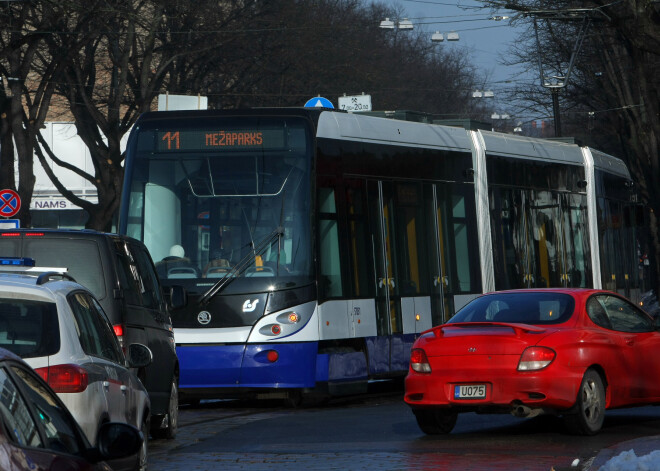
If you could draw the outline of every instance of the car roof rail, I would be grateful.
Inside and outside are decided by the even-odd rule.
[[[42,285],[50,281],[54,281],[53,278],[57,278],[59,280],[66,280],[76,282],[75,278],[65,272],[49,271],[39,275],[36,282],[37,285]]]

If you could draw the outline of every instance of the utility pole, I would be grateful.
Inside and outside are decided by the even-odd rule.
[[[506,8],[520,11],[512,21],[519,17],[532,17],[536,39],[538,64],[541,86],[550,89],[552,100],[555,137],[562,137],[559,103],[559,90],[567,85],[576,59],[592,19],[602,16],[609,20],[609,17],[598,8],[587,8],[552,10],[522,10],[514,5],[507,4]],[[555,68],[554,72],[546,73],[542,61],[542,48],[538,30],[538,20],[553,21],[571,21],[582,20],[582,24],[579,30],[567,67],[564,71],[559,67]]]

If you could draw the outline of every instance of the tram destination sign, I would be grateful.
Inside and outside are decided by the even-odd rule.
[[[238,129],[192,130],[188,129],[161,131],[156,131],[156,151],[161,152],[191,151],[210,150],[231,150],[257,148],[264,149],[282,149],[286,146],[285,130],[281,128],[272,129]]]

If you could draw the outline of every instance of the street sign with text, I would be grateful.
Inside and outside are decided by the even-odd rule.
[[[371,95],[366,95],[362,95],[348,96],[342,96],[338,98],[338,103],[340,111],[341,110],[353,112],[363,112],[372,111]]]

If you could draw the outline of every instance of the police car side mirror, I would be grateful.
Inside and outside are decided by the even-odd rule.
[[[136,343],[129,345],[127,353],[127,360],[130,368],[142,368],[148,366],[153,361],[153,356],[151,350],[145,345]]]
[[[187,303],[187,293],[184,287],[179,285],[170,286],[169,301],[170,308],[174,309],[178,309],[184,307]]]

